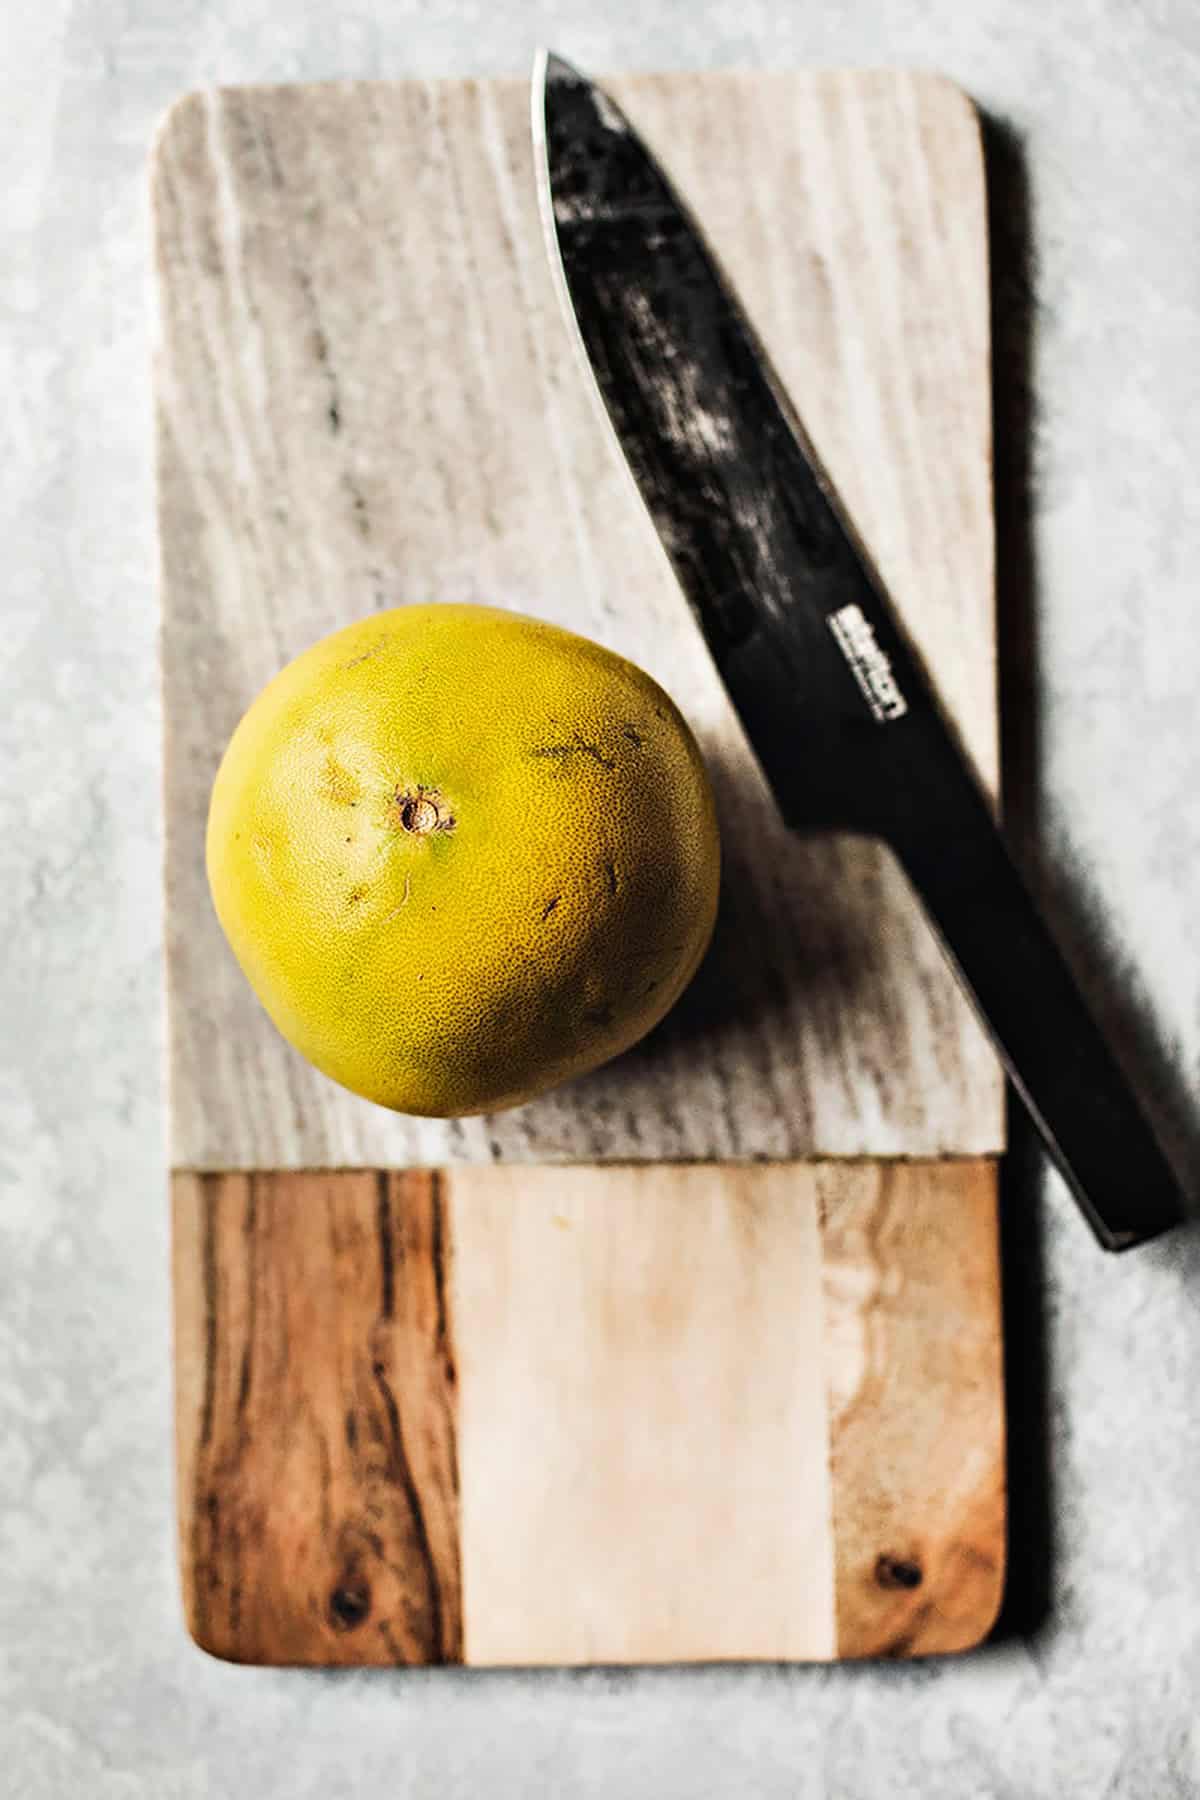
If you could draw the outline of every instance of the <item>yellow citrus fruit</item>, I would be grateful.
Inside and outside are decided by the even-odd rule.
[[[213,786],[207,833],[208,878],[219,919],[242,968],[278,1029],[316,1066],[347,1088],[400,1112],[449,1117],[515,1105],[629,1048],[663,1016],[691,978],[711,935],[718,896],[719,845],[711,790],[696,742],[672,701],[647,674],[602,647],[551,625],[487,607],[412,605],[372,616],[319,642],[286,667],[253,703],[233,734]]]

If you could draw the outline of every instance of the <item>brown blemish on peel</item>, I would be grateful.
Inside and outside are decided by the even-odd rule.
[[[586,740],[581,733],[575,732],[569,742],[548,744],[533,749],[530,754],[535,758],[555,761],[559,766],[560,772],[566,768],[572,758],[581,755],[591,759],[604,769],[610,771],[616,767],[614,761],[604,755],[598,744]]]
[[[358,778],[337,759],[331,750],[326,756],[322,767],[320,779],[320,790],[323,796],[335,805],[354,806],[361,796],[362,786]]]
[[[381,639],[368,648],[341,665],[343,670],[349,670],[383,653],[389,645],[386,637]],[[360,513],[365,509],[365,505],[362,501],[361,496],[355,496],[355,510]]]

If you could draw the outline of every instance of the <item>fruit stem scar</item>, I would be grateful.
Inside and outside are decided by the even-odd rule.
[[[423,836],[435,831],[452,831],[456,822],[445,806],[439,793],[419,786],[414,788],[397,788],[394,798],[395,814],[401,829],[412,835]]]
[[[436,828],[439,818],[437,805],[425,797],[410,797],[400,802],[400,821],[403,829],[417,835],[422,835]]]

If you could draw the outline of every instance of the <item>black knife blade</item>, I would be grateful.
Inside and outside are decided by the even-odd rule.
[[[1152,1238],[1184,1216],[1176,1178],[1008,854],[985,797],[874,572],[734,292],[669,180],[611,98],[558,57],[544,54],[534,79],[533,116],[543,218],[567,307],[615,435],[784,817],[793,828],[842,827],[879,836],[892,845],[1046,1144],[1103,1246],[1117,1251]]]

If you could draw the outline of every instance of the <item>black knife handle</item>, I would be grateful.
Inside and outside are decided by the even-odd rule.
[[[1099,1242],[1116,1252],[1146,1241],[1181,1221],[1185,1211],[1177,1180],[1130,1086],[1098,1028],[1063,957],[1037,909],[978,790],[964,770],[948,794],[944,767],[934,777],[939,790],[932,808],[913,809],[889,831],[890,839],[946,952],[975,1003],[1051,1155],[1078,1200]]]

